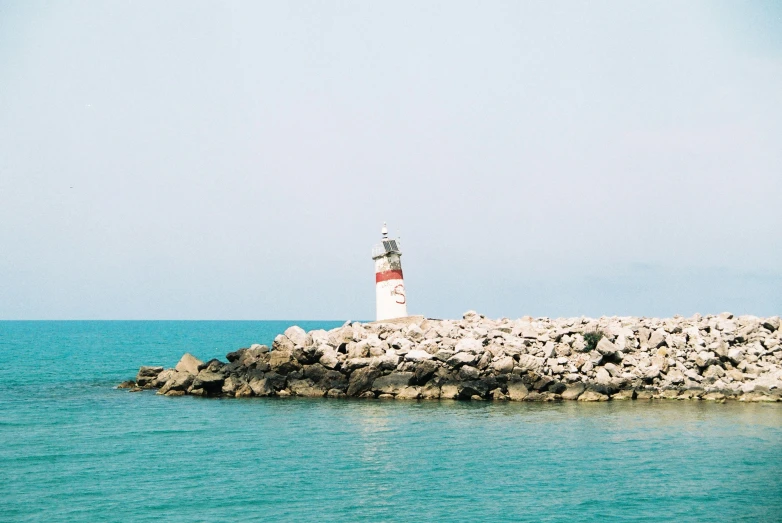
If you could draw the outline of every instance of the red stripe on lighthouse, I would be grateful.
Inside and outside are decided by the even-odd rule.
[[[399,280],[403,279],[403,275],[401,270],[389,270],[385,271],[376,273],[376,284],[384,281],[393,280]]]

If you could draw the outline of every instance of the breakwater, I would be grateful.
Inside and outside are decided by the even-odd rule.
[[[349,323],[335,329],[309,331],[293,326],[275,338],[271,348],[258,344],[226,354],[227,363],[216,359],[205,362],[188,353],[172,368],[142,366],[135,379],[119,385],[134,391],[158,388],[158,394],[245,397],[283,396],[536,401],[600,401],[627,399],[667,399],[763,401],[782,401],[782,347],[779,317],[761,318],[728,314],[660,319],[654,318],[619,317],[551,319],[546,318],[490,319],[471,311],[460,320],[440,320],[412,317],[383,322]]]

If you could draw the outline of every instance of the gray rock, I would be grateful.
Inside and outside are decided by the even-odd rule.
[[[194,389],[202,389],[205,393],[209,394],[221,392],[224,381],[224,377],[222,374],[210,371],[205,369],[205,370],[200,371],[193,381],[192,385]]]
[[[593,390],[587,390],[578,397],[578,401],[587,402],[603,402],[609,400],[609,396],[606,395]]]
[[[185,371],[175,371],[164,385],[159,389],[158,394],[164,395],[170,391],[185,391],[189,388],[193,381],[194,375]]]
[[[529,392],[527,388],[521,380],[511,381],[507,384],[507,394],[511,401],[522,401],[528,396]]]
[[[323,397],[327,391],[315,385],[311,379],[303,379],[301,380],[291,380],[288,385],[288,389],[296,396],[311,397]]]
[[[417,364],[414,373],[414,382],[419,385],[426,383],[434,374],[437,370],[438,366],[435,362],[431,361],[424,361]]]
[[[141,366],[137,374],[136,381],[139,387],[143,387],[150,386],[155,382],[159,374],[163,372],[163,367],[159,366]]]
[[[372,390],[384,394],[397,394],[401,389],[410,385],[414,377],[413,372],[396,372],[376,378],[372,385]]]
[[[582,383],[574,383],[567,387],[565,391],[561,393],[562,400],[577,400],[581,394],[585,391],[585,385]]]
[[[480,371],[476,368],[468,365],[463,365],[459,370],[458,374],[461,379],[466,380],[473,380],[478,379],[480,375]]]

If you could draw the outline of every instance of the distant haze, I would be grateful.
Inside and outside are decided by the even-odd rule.
[[[602,2],[220,2],[190,0],[158,2],[57,2],[7,1],[0,3],[0,319],[373,319],[374,279],[370,250],[386,220],[393,235],[401,234],[409,312],[452,318],[471,308],[493,317],[629,315],[660,316],[728,311],[761,315],[782,314],[782,6],[776,1]]]

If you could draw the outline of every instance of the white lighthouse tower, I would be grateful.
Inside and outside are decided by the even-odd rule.
[[[388,230],[385,223],[381,231],[382,237],[381,243],[373,247],[372,256],[375,262],[376,284],[376,313],[378,321],[403,317],[407,317],[406,299],[401,262],[401,253],[397,240],[388,238]]]

